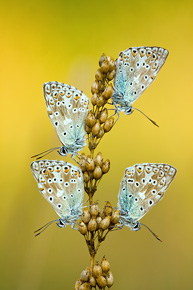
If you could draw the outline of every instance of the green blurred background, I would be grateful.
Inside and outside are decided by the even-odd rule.
[[[1,112],[1,201],[0,205],[1,223],[0,255],[1,259],[0,281],[1,289],[32,290],[72,289],[82,270],[89,265],[89,256],[83,237],[69,227],[61,229],[53,225],[37,238],[33,237],[33,231],[57,216],[51,207],[41,196],[30,170],[31,155],[61,144],[48,118],[42,90],[43,83],[49,81],[58,81],[73,85],[91,97],[90,89],[100,56],[103,52],[117,59],[120,51],[132,46],[161,46],[168,49],[170,53],[166,63],[153,83],[136,102],[135,106],[143,111],[160,125],[160,128],[155,127],[137,111],[130,116],[121,115],[120,120],[114,128],[102,141],[97,150],[103,153],[104,159],[111,159],[111,170],[101,181],[95,199],[100,200],[101,209],[107,199],[116,207],[119,187],[125,168],[136,163],[152,162],[169,163],[178,169],[177,176],[162,201],[143,218],[143,222],[159,235],[164,243],[159,243],[144,227],[138,232],[132,232],[127,228],[111,233],[101,247],[96,258],[100,261],[104,253],[110,262],[115,281],[113,289],[193,289],[192,271],[193,267],[193,199],[192,186],[193,140],[192,136],[193,112],[192,76],[193,72],[193,1],[136,1],[58,1],[36,1],[5,1],[1,4],[0,19],[1,41],[0,52]],[[49,155],[47,159],[59,159],[57,152]]]

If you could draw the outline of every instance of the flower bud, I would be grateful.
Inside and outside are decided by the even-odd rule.
[[[110,202],[108,201],[107,201],[104,208],[104,212],[103,210],[105,216],[111,215],[112,213],[112,206]]]
[[[87,171],[85,171],[83,175],[84,182],[86,182],[87,183],[90,179],[90,177]]]
[[[101,94],[97,99],[96,104],[99,108],[100,107],[103,106],[106,102],[106,101],[102,96]]]
[[[98,263],[94,265],[93,270],[93,276],[96,278],[102,275],[102,268],[101,267]]]
[[[103,80],[103,75],[100,69],[99,69],[96,71],[95,78],[98,82],[99,81]]]
[[[96,219],[97,225],[99,225],[102,220],[102,217],[100,216],[99,215]]]
[[[102,171],[104,174],[108,172],[110,168],[110,161],[108,158],[107,160],[103,162],[102,167]]]
[[[90,290],[91,288],[89,283],[87,282],[83,283],[80,287],[79,290]]]
[[[85,130],[87,134],[90,134],[92,130],[93,129],[86,124],[85,126]]]
[[[107,101],[110,97],[111,99],[111,97],[113,93],[113,89],[112,85],[109,85],[109,86],[105,88],[104,92],[102,93],[103,99],[104,97]]]
[[[96,122],[96,121],[95,117],[92,111],[89,111],[86,117],[85,121],[86,125],[87,125],[92,128]]]
[[[98,166],[102,166],[103,162],[103,157],[101,152],[98,152],[94,160],[95,165]]]
[[[89,280],[90,268],[87,267],[85,270],[83,270],[80,276],[80,280],[83,282],[87,282]]]
[[[97,165],[94,170],[93,175],[93,176],[95,179],[96,180],[100,179],[101,178],[103,173],[102,174],[102,170],[101,167]]]
[[[96,81],[92,84],[91,89],[92,94],[97,93],[98,93],[98,81]]]
[[[75,284],[75,286],[74,290],[79,290],[81,285],[82,285],[82,282],[79,280],[77,280]]]
[[[114,79],[116,71],[115,73],[115,70],[113,70],[107,74],[107,78],[110,82],[113,78]]]
[[[82,214],[81,218],[84,223],[88,223],[90,220],[90,214],[88,210],[89,209],[85,209]]]
[[[98,204],[92,204],[90,209],[90,213],[92,217],[96,217],[99,213],[99,209]]]
[[[107,282],[105,278],[106,277],[100,276],[97,278],[97,284],[101,290],[102,289],[105,288],[107,284]]]
[[[113,285],[114,280],[113,277],[112,272],[109,272],[106,277],[107,285],[108,289],[109,288]]]
[[[86,169],[86,156],[83,152],[81,155],[81,158],[79,162],[82,172],[84,172]]]
[[[104,123],[107,119],[108,115],[108,111],[105,107],[105,109],[103,109],[100,113],[99,119],[100,123]]]
[[[101,66],[103,62],[107,59],[106,55],[103,53],[100,58],[99,61],[99,66]]]
[[[90,155],[87,156],[86,169],[89,171],[93,171],[95,167],[94,161]]]
[[[104,273],[108,273],[108,272],[110,269],[110,264],[105,257],[106,256],[104,256],[101,262],[101,266],[102,270]]]
[[[96,104],[97,98],[97,94],[93,94],[91,98],[91,102],[94,107]]]
[[[91,232],[96,231],[97,227],[97,223],[95,218],[91,218],[88,224],[88,230]]]
[[[111,218],[111,223],[113,224],[117,224],[119,222],[120,218],[120,213],[118,209],[115,209],[117,210],[113,211]]]
[[[116,66],[116,62],[111,58],[109,62],[109,70],[112,71],[114,70],[115,72]]]
[[[96,279],[92,276],[91,275],[89,282],[91,287],[95,287],[96,285]]]
[[[105,230],[109,227],[111,218],[110,216],[106,216],[106,217],[102,219],[101,223],[99,224],[99,228],[102,228],[100,229]]]
[[[94,126],[92,128],[92,134],[94,135],[98,135],[98,134],[100,130],[100,124],[99,120],[96,120],[96,122]]]
[[[109,62],[107,59],[103,61],[101,65],[101,68],[100,69],[102,73],[107,73],[109,69]]]
[[[102,138],[104,134],[104,129],[102,128],[100,128],[100,130],[97,136],[96,135],[97,140],[98,138]]]
[[[87,232],[87,227],[85,223],[84,222],[80,222],[79,227],[79,232],[83,235],[85,235]]]
[[[104,132],[108,132],[112,129],[114,122],[114,118],[112,117],[108,119],[107,119],[104,124],[103,129],[104,127]]]

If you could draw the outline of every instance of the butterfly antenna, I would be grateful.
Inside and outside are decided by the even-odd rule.
[[[156,126],[159,127],[159,126],[156,122],[151,119],[145,114],[140,110],[136,108],[132,107],[133,109],[137,110],[141,113],[150,121]]]
[[[155,238],[161,242],[163,241],[150,229],[150,228],[144,224],[141,223],[139,224],[145,227],[153,234]]]
[[[30,157],[33,158],[37,157],[36,160],[40,159],[45,156],[49,154],[50,153],[55,150],[60,149],[60,147],[56,147],[52,148],[48,150],[45,151],[33,156]],[[45,155],[42,155],[43,154]]]
[[[45,230],[49,227],[47,226],[49,226],[53,223],[59,220],[57,219],[58,220],[54,220],[47,223],[43,226],[37,230],[33,232],[38,234],[35,234],[35,237],[39,235]]]

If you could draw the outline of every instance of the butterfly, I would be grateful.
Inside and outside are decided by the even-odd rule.
[[[87,115],[89,108],[89,101],[88,97],[74,87],[69,85],[58,82],[46,82],[43,87],[44,97],[47,108],[47,112],[52,124],[53,125],[60,140],[63,145],[64,146],[60,147],[59,154],[63,156],[70,154],[74,157],[86,144],[85,135],[86,135],[85,126],[85,119]]]
[[[127,115],[131,114],[133,112],[132,105],[149,86],[155,79],[157,74],[165,62],[169,52],[165,49],[160,47],[132,47],[120,53],[120,54],[117,60],[116,71],[114,82],[114,91],[112,97],[112,101],[115,107],[117,112],[122,111]]]
[[[38,184],[39,191],[43,196],[51,205],[60,218],[49,223],[57,221],[57,225],[62,228],[70,224],[74,227],[75,221],[79,218],[82,213],[82,203],[84,191],[84,184],[82,171],[77,167],[67,162],[62,161],[50,160],[41,160],[32,162],[31,167],[32,173],[35,179]]]
[[[142,163],[144,164],[135,164],[134,166],[126,168],[123,179],[122,179],[118,196],[118,208],[120,212],[120,222],[122,226],[130,227],[130,229],[136,231],[140,229],[140,225],[144,225],[139,222],[139,221],[149,210],[163,198],[165,192],[168,188],[172,182],[176,174],[177,169],[170,165],[166,164]]]

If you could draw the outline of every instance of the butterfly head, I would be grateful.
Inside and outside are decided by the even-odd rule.
[[[58,220],[57,226],[58,224],[58,227],[63,228],[67,225],[66,224],[60,217]]]
[[[124,108],[124,113],[127,115],[129,115],[133,113],[133,111],[132,106],[131,106]]]
[[[62,146],[58,152],[61,156],[67,156],[68,152],[68,151],[66,147],[67,146]]]

